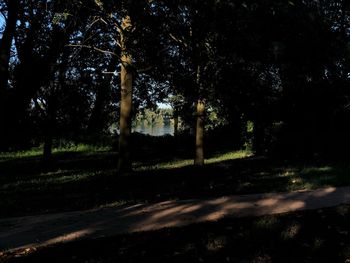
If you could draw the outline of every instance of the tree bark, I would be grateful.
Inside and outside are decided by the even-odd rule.
[[[121,60],[121,91],[120,114],[120,124],[119,147],[119,155],[118,170],[120,174],[124,174],[131,171],[131,153],[130,146],[131,128],[132,106],[133,81],[132,62],[132,56],[128,51],[126,45],[125,32],[129,33],[132,27],[131,20],[129,16],[125,16],[123,20],[122,26],[123,32],[121,32],[121,41],[120,41],[122,49]]]
[[[195,166],[203,166],[204,164],[204,128],[205,108],[205,104],[204,100],[200,99],[199,99],[197,103],[196,110],[196,151],[195,160],[194,162]]]
[[[53,142],[52,131],[48,130],[46,135],[45,136],[44,144],[43,157],[44,164],[47,165],[51,162],[52,158],[52,150]]]
[[[50,167],[52,160],[52,156],[53,140],[55,136],[55,129],[57,125],[56,121],[57,117],[58,103],[59,103],[58,98],[60,90],[57,91],[57,86],[55,84],[55,74],[58,69],[58,80],[60,89],[65,85],[65,74],[67,69],[68,63],[67,64],[69,53],[64,51],[61,58],[62,61],[58,68],[51,64],[50,70],[50,74],[48,76],[50,79],[49,89],[52,91],[48,98],[47,105],[47,116],[43,127],[44,131],[44,141],[43,158],[44,164],[48,167]]]
[[[175,111],[174,116],[174,137],[178,137],[178,131],[179,121],[179,117],[177,111]]]

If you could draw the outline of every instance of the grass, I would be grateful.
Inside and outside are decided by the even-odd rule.
[[[86,209],[103,206],[107,206],[112,203],[120,203],[127,204],[156,202],[168,200],[217,197],[226,195],[259,193],[268,192],[280,192],[332,186],[350,185],[350,165],[346,163],[305,163],[271,159],[253,156],[250,152],[245,151],[231,152],[215,152],[209,156],[203,169],[193,167],[191,159],[185,154],[176,154],[173,158],[169,152],[158,151],[154,148],[137,152],[135,159],[134,173],[127,177],[118,177],[116,169],[118,157],[117,153],[104,148],[99,148],[82,145],[76,148],[62,149],[55,149],[54,154],[54,160],[49,168],[42,164],[41,152],[37,149],[26,152],[0,154],[0,217],[6,217]]]
[[[134,166],[134,170],[137,171],[150,171],[154,170],[175,169],[183,168],[187,167],[192,166],[194,161],[191,159],[183,159],[181,160],[173,160],[170,162],[159,163],[154,165],[149,165],[141,163],[136,163]],[[215,154],[213,157],[205,160],[205,164],[216,164],[221,162],[239,159],[247,158],[252,156],[252,153],[249,151],[235,151],[231,152]]]
[[[112,147],[101,146],[97,146],[86,144],[75,144],[77,145],[71,144],[73,145],[62,147],[54,148],[52,152],[54,153],[52,154],[63,154],[68,152],[71,153],[80,153],[99,152],[110,151]],[[31,157],[39,157],[42,155],[43,151],[43,147],[41,145],[40,147],[36,147],[29,150],[23,151],[4,152],[0,152],[0,161],[12,160]]]
[[[350,206],[343,205],[335,208],[254,218],[234,219],[225,219],[218,222],[198,224],[180,228],[165,229],[153,232],[137,233],[86,241],[79,241],[40,249],[36,251],[21,251],[14,254],[6,253],[2,256],[2,262],[7,263],[24,262],[86,262],[90,263],[115,262],[233,262],[260,263],[287,262],[350,262]]]
[[[117,177],[116,167],[118,154],[106,148],[96,148],[87,146],[66,149],[62,148],[54,150],[54,159],[50,168],[42,164],[41,149],[35,149],[26,152],[8,153],[0,153],[0,217],[7,217],[67,211],[141,202],[155,202],[173,199],[206,198],[226,195],[313,189],[320,187],[350,185],[350,165],[346,162],[297,162],[257,157],[246,151],[232,152],[217,152],[209,156],[203,169],[193,168],[191,159],[185,154],[178,154],[174,157],[168,153],[164,154],[160,151],[143,149],[135,157],[134,174],[126,177]],[[110,238],[77,242],[41,249],[35,252],[23,251],[18,254],[8,254],[0,255],[0,262],[138,262],[142,261],[163,262],[286,262],[350,262],[350,206],[341,206],[336,208],[281,215],[242,219],[227,219],[214,223],[207,223],[172,229],[166,229],[154,232],[124,235]]]

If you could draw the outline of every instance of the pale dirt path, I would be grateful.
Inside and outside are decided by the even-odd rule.
[[[128,207],[111,207],[84,211],[4,219],[0,220],[0,252],[7,250],[12,251],[25,248],[33,248],[81,239],[92,239],[120,234],[155,230],[167,227],[178,227],[201,222],[216,221],[225,217],[236,217],[257,216],[337,206],[341,204],[350,204],[350,186],[340,188],[328,188],[311,191],[271,194],[262,194],[234,196],[201,200],[171,201],[148,205],[136,205]]]

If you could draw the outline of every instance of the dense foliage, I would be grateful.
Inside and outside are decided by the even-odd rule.
[[[48,158],[55,139],[61,138],[74,141],[90,137],[96,142],[100,136],[110,135],[113,127],[118,127],[118,118],[123,117],[119,110],[121,106],[120,84],[125,76],[121,74],[123,67],[132,79],[132,116],[136,116],[140,109],[154,109],[158,103],[167,103],[172,106],[173,123],[178,123],[179,116],[187,133],[197,136],[197,146],[202,145],[200,132],[204,123],[211,141],[226,139],[228,147],[239,149],[251,143],[257,154],[276,154],[287,153],[292,157],[332,156],[345,153],[350,145],[350,140],[347,135],[350,131],[349,90],[350,56],[349,48],[350,4],[343,0],[318,0],[268,1],[245,0],[235,1],[223,0],[195,1],[175,0],[126,0],[122,1],[100,0],[79,1],[47,0],[34,1],[22,0],[5,0],[0,3],[0,8],[4,21],[0,29],[0,149],[4,151],[29,147],[43,143]],[[205,115],[198,111],[198,105],[205,105]],[[123,59],[129,59],[130,65],[123,65]],[[121,132],[129,131],[127,125]]]

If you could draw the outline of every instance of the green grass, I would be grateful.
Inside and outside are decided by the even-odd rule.
[[[137,171],[150,171],[154,170],[171,169],[177,169],[192,166],[194,161],[191,159],[184,159],[180,160],[173,160],[170,162],[159,163],[154,165],[145,165],[141,163],[135,163],[134,166],[134,170]],[[231,152],[215,154],[213,157],[205,160],[205,164],[219,164],[217,163],[228,161],[240,159],[251,157],[253,155],[252,152],[248,151],[233,151]]]
[[[234,152],[223,153],[217,154],[213,157],[207,160],[206,159],[206,164],[216,164],[227,161],[241,159],[242,159],[254,156],[252,155],[254,154],[250,151],[232,151]]]
[[[43,152],[41,148],[33,148],[33,149],[25,151],[7,152],[0,152],[0,161],[4,161],[12,159],[16,159],[30,157],[36,157],[42,155],[42,151]]]
[[[55,148],[52,150],[53,154],[68,153],[90,153],[101,152],[110,151],[112,147],[101,146],[97,146],[86,144],[75,144],[77,145],[72,145],[63,147]],[[32,149],[24,151],[2,152],[0,152],[0,161],[13,160],[23,158],[34,157],[38,157],[42,156],[43,152],[43,148],[42,146],[40,147],[32,148]]]
[[[43,165],[40,151],[36,149],[25,152],[0,154],[0,217],[20,216],[31,214],[67,211],[93,208],[115,203],[158,202],[168,200],[206,198],[229,195],[316,189],[320,187],[350,185],[350,166],[347,162],[341,163],[304,163],[255,157],[248,151],[214,153],[207,158],[205,167],[201,169],[193,167],[193,161],[185,156],[178,155],[173,158],[160,152],[144,150],[140,151],[134,166],[134,173],[130,176],[118,178],[117,171],[118,154],[107,149],[81,145],[75,148],[63,149],[55,149],[51,166]]]
[[[315,189],[321,187],[350,185],[350,164],[346,162],[296,162],[256,157],[246,151],[216,153],[208,157],[204,169],[194,168],[192,160],[185,156],[177,155],[173,159],[156,151],[148,151],[140,152],[134,166],[135,170],[131,176],[118,177],[116,169],[118,154],[107,149],[81,145],[74,148],[61,148],[54,151],[54,160],[50,168],[42,164],[41,149],[34,149],[30,151],[0,154],[0,217],[19,216],[86,209],[144,202],[156,202],[175,199],[207,198],[228,195]],[[127,235],[93,241],[80,242],[44,249],[25,257],[16,257],[9,255],[4,256],[4,262],[137,262],[143,261],[162,262],[323,262],[350,262],[350,239],[349,234],[350,206],[342,206],[335,209],[331,209],[250,219],[223,220],[217,223],[202,224],[176,229],[168,229],[150,233]]]

